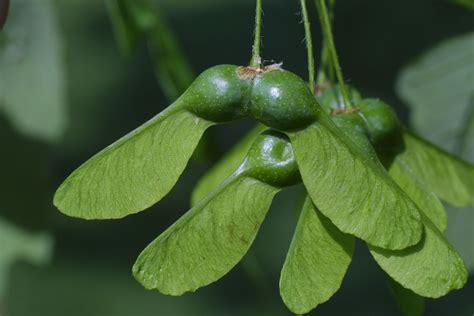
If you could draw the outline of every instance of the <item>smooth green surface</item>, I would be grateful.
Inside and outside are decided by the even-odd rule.
[[[195,205],[197,203],[221,183],[235,171],[243,161],[247,153],[257,136],[262,132],[268,128],[261,124],[259,124],[255,127],[217,163],[199,180],[192,193],[191,201],[191,205]]]
[[[370,140],[378,153],[392,152],[396,152],[402,142],[401,139],[401,127],[397,115],[392,107],[379,99],[364,99],[357,104],[357,106],[360,110],[364,118],[370,136]]]
[[[205,119],[218,123],[223,123],[238,119],[247,115],[246,110],[242,105],[247,102],[246,97],[250,89],[250,82],[247,80],[241,80],[238,74],[238,66],[226,64],[211,67],[200,74],[186,91],[182,98],[189,100],[187,108],[198,116]]]
[[[418,208],[387,174],[375,156],[364,154],[334,126],[328,117],[321,115],[319,121],[302,130],[289,134],[304,183],[312,199],[320,211],[326,216],[343,232],[355,235],[371,244],[384,248],[395,249],[402,249],[420,242],[423,230],[420,219]]]
[[[406,289],[389,277],[388,276],[387,280],[390,290],[395,299],[400,310],[405,316],[422,316],[424,311],[425,306],[425,302],[423,298],[410,290]]]
[[[424,212],[437,227],[443,232],[447,229],[448,217],[445,208],[438,198],[426,185],[411,168],[401,157],[397,157],[389,168],[389,173],[392,178],[418,206],[420,210]]]
[[[314,106],[315,100],[306,82],[292,72],[281,69],[276,69],[257,76],[253,79],[249,105],[249,114],[256,119],[268,126],[282,131],[291,130],[297,128],[302,128],[315,121],[316,115]]]
[[[64,134],[68,119],[67,114],[67,81],[63,42],[61,38],[61,31],[54,3],[50,0],[38,1],[28,0],[26,1],[10,1],[9,16],[4,28],[0,33],[0,114],[4,114],[22,134],[39,140],[51,142],[58,142]]]
[[[451,246],[440,231],[427,216],[422,213],[422,218],[425,229],[424,237],[420,243],[412,247],[403,250],[393,251],[369,246],[370,251],[374,258],[384,271],[397,282],[404,287],[424,297],[437,298],[445,295],[453,290],[462,288],[467,280],[467,273],[466,268],[462,259],[455,249]]]
[[[54,203],[62,212],[68,215],[88,219],[120,218],[144,210],[158,201],[171,190],[184,169],[203,133],[212,123],[202,119],[187,111],[180,109],[179,100],[175,104],[154,118],[97,154],[72,173],[63,183],[55,194]]]
[[[405,130],[403,135],[405,143],[406,149],[402,155],[400,156],[411,168],[427,185],[433,191],[442,199],[452,205],[459,207],[474,205],[474,165],[453,156],[441,149],[420,138],[414,134]]]
[[[351,261],[354,249],[355,239],[351,236],[341,232],[326,218],[317,210],[310,198],[307,197],[300,216],[296,230],[281,273],[280,282],[280,293],[285,304],[293,313],[300,314],[308,313],[318,305],[330,299],[339,289]]]
[[[241,175],[234,175],[215,191],[202,200],[148,246],[139,256],[134,266],[133,271],[135,277],[146,289],[156,289],[165,294],[174,295],[180,295],[185,292],[192,291],[216,281],[232,269],[243,257],[251,245],[278,189],[254,179]]]
[[[288,137],[283,133],[272,130],[268,130],[257,137],[249,150],[244,163],[238,170],[245,170],[245,174],[270,185],[281,188],[291,186],[300,183],[301,179],[292,147]]]

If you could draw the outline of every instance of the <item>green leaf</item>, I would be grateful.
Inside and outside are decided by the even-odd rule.
[[[474,205],[474,165],[459,159],[453,156],[441,149],[418,137],[412,133],[405,130],[403,134],[406,148],[404,152],[400,157],[413,171],[417,175],[423,180],[432,191],[442,199],[451,204],[458,207],[464,207],[470,205]]]
[[[420,242],[423,229],[421,222],[418,208],[390,177],[375,157],[361,152],[330,120],[328,116],[320,116],[319,120],[306,128],[289,134],[303,181],[310,195],[318,209],[326,216],[343,232],[355,235],[371,244],[384,248],[395,249],[402,249]]]
[[[214,123],[202,119],[185,110],[181,110],[181,103],[175,103],[166,110],[97,154],[87,161],[70,175],[58,189],[54,198],[54,204],[64,213],[71,216],[92,219],[120,218],[144,210],[158,201],[170,191],[185,168],[187,163],[204,131]]]
[[[397,282],[404,287],[424,297],[437,298],[445,295],[452,290],[462,288],[467,280],[467,272],[462,259],[453,247],[448,242],[427,216],[422,213],[422,218],[425,228],[425,233],[424,237],[420,243],[407,249],[396,251],[374,247],[369,245],[370,252],[381,268]]]
[[[308,313],[318,305],[330,299],[339,289],[352,258],[355,242],[354,238],[341,232],[326,218],[317,210],[310,198],[307,197],[300,216],[296,230],[281,273],[280,282],[280,293],[285,304],[293,313],[300,314]]]
[[[174,295],[180,295],[189,291],[194,291],[219,279],[232,269],[242,258],[249,249],[270,206],[273,197],[279,189],[249,177],[236,173],[209,195],[195,206],[143,250],[132,269],[135,277],[146,289],[156,289],[165,294]]]
[[[388,284],[391,291],[396,301],[398,306],[402,312],[406,316],[422,316],[424,311],[425,303],[423,298],[410,290],[404,288],[399,284],[389,277],[387,277]]]
[[[389,174],[395,181],[416,204],[420,210],[424,212],[436,226],[440,231],[444,232],[446,229],[448,220],[446,210],[438,198],[426,185],[423,181],[418,178],[418,176],[410,166],[399,156],[393,162],[389,169]]]
[[[201,178],[192,192],[191,202],[192,206],[196,204],[234,172],[243,161],[247,153],[257,136],[261,134],[261,133],[268,128],[260,123],[253,129],[216,164]]]
[[[50,142],[58,142],[63,135],[67,124],[66,101],[66,77],[61,34],[54,6],[50,0],[42,1],[12,1],[7,26],[0,34],[0,47],[0,67],[1,71],[0,82],[0,112],[4,112],[16,128],[25,135],[38,139]]]

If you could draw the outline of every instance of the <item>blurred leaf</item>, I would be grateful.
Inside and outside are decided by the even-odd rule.
[[[288,133],[290,137],[304,184],[318,209],[326,216],[343,232],[355,235],[373,245],[391,249],[402,249],[419,242],[423,231],[418,208],[389,176],[377,159],[362,152],[335,126],[327,116],[321,116],[317,124],[313,124],[300,131]]]
[[[280,282],[280,292],[283,300],[288,308],[296,314],[306,314],[320,304],[330,299],[339,289],[351,261],[354,250],[355,238],[341,232],[326,218],[317,210],[310,198],[307,197],[300,216],[296,230],[281,273]]]
[[[146,289],[156,289],[165,294],[180,295],[189,291],[194,291],[219,279],[231,270],[242,258],[250,247],[271,204],[273,197],[279,189],[243,175],[235,174],[209,195],[195,206],[156,239],[141,253],[136,262],[133,269],[134,276]]]
[[[136,48],[139,38],[141,35],[141,31],[137,29],[137,25],[132,19],[127,9],[126,3],[121,0],[106,0],[105,3],[106,3],[115,36],[122,54],[127,55],[131,54]]]
[[[196,204],[221,183],[235,171],[243,161],[255,138],[268,128],[260,123],[253,129],[217,163],[202,177],[195,187],[192,194],[191,202],[192,206]]]
[[[442,232],[446,230],[448,220],[445,208],[444,207],[438,198],[425,184],[425,183],[418,178],[418,174],[399,156],[393,162],[389,169],[389,174],[395,181],[416,204]]]
[[[465,7],[466,8],[472,10],[474,10],[474,0],[451,0],[454,2]]]
[[[413,125],[423,136],[444,149],[458,154],[467,161],[474,162],[474,106],[474,88],[472,84],[474,80],[474,32],[465,35],[445,40],[427,52],[415,63],[402,70],[397,83],[397,92],[413,110],[414,114]],[[448,228],[446,234],[448,238],[460,252],[470,271],[474,271],[474,248],[471,243],[474,238],[474,231],[471,226],[474,221],[474,208],[452,211],[449,214]]]
[[[183,102],[176,102],[158,115],[103,150],[87,161],[70,175],[57,190],[53,203],[64,213],[71,216],[92,219],[120,218],[144,210],[158,201],[171,190],[186,166],[203,133],[212,123],[202,119],[188,111],[182,109]]]
[[[387,282],[392,293],[400,309],[405,316],[422,316],[424,311],[425,303],[423,298],[410,290],[404,288],[399,284],[392,279],[388,277]]]
[[[397,83],[397,92],[412,110],[411,123],[421,135],[450,152],[454,151],[463,140],[458,138],[465,128],[465,119],[472,106],[470,100],[474,94],[474,45],[474,32],[468,34],[445,40],[425,53],[414,63],[404,68],[400,73]]]
[[[29,262],[36,265],[44,265],[51,260],[53,243],[52,236],[46,233],[29,233],[7,222],[0,218],[0,299],[2,299],[5,295],[6,286],[9,280],[9,273],[12,264],[20,260]]]
[[[432,191],[438,196],[452,205],[459,207],[464,207],[470,205],[474,205],[474,165],[468,163],[423,140],[412,133],[405,130],[403,136],[405,143],[406,149],[403,154],[399,156],[399,160],[403,161],[407,167],[412,169],[414,174],[421,178]]]
[[[134,49],[140,37],[145,37],[149,47],[150,54],[158,81],[169,101],[173,101],[180,96],[191,83],[195,76],[188,61],[178,43],[172,31],[157,6],[153,5],[147,0],[107,0],[109,11],[116,36],[123,51],[127,53]]]
[[[424,297],[437,298],[445,295],[449,292],[453,290],[462,288],[467,280],[467,272],[461,257],[424,213],[421,213],[423,222],[425,227],[425,233],[421,242],[414,246],[401,250],[396,251],[369,246],[370,251],[374,258],[386,273],[402,286]]]
[[[63,59],[61,37],[54,9],[50,0],[39,1],[31,0],[18,0],[11,3],[8,25],[0,35],[0,40],[5,44],[0,53],[0,110],[6,114],[18,130],[27,135],[47,141],[56,141],[62,136],[66,126],[66,80],[65,67]]]

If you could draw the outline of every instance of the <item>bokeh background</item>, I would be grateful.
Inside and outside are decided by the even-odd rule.
[[[201,153],[193,159],[174,190],[157,205],[142,213],[113,221],[87,221],[65,217],[52,206],[52,197],[55,189],[68,174],[93,154],[164,109],[169,102],[155,75],[152,58],[144,42],[139,43],[136,50],[127,56],[120,53],[104,1],[67,0],[12,0],[6,27],[0,34],[0,316],[24,316],[273,315],[290,315],[278,295],[278,279],[296,222],[295,210],[302,188],[294,187],[278,195],[249,254],[223,279],[194,293],[178,297],[170,297],[144,290],[131,276],[131,266],[141,250],[188,209],[190,194],[199,177],[252,127],[250,119],[211,129]],[[346,80],[368,96],[381,98],[394,106],[405,124],[452,152],[474,162],[474,15],[471,7],[447,0],[352,0],[338,2],[336,8],[335,37]],[[161,12],[171,28],[194,72],[198,73],[213,65],[226,63],[246,65],[250,57],[254,14],[254,0],[155,0]],[[311,315],[401,315],[388,289],[382,272],[369,255],[366,246],[360,243],[341,289],[330,301],[317,308]],[[284,67],[306,78],[306,61],[303,29],[297,1],[273,0],[264,2],[263,59],[284,62]],[[447,233],[474,273],[474,210],[449,209],[450,225]],[[426,300],[426,315],[472,315],[474,311],[474,280],[472,276],[464,288],[438,300]],[[319,58],[320,36],[313,3],[309,2],[316,45],[315,52]]]

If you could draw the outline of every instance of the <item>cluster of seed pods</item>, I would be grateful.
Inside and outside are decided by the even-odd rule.
[[[363,99],[353,90],[356,108],[350,110],[331,103],[338,100],[327,93],[319,97],[320,105],[304,80],[277,65],[259,68],[218,65],[203,72],[180,98],[159,115],[97,154],[72,173],[59,188],[55,196],[55,204],[64,214],[89,219],[120,218],[143,210],[156,203],[171,190],[181,174],[205,130],[211,126],[250,116],[264,125],[250,139],[248,152],[235,166],[231,162],[227,179],[213,179],[217,187],[194,196],[195,206],[144,250],[134,266],[134,275],[145,287],[173,295],[195,290],[220,278],[241,260],[252,243],[275,194],[285,188],[302,182],[308,194],[307,205],[321,213],[339,233],[360,238],[369,244],[377,261],[390,274],[393,260],[387,261],[385,251],[395,251],[390,256],[397,257],[396,252],[418,244],[436,219],[423,215],[418,197],[405,193],[402,183],[388,173],[407,144],[406,138],[416,139],[403,129],[391,107],[377,99]],[[459,278],[446,281],[439,290],[425,294],[429,296],[444,295],[447,291],[463,286],[466,272],[461,269]],[[465,194],[463,205],[473,204],[470,175],[455,174]],[[231,210],[221,210],[227,207],[226,200],[244,198],[246,194],[257,199],[254,205],[234,203]],[[299,309],[298,303],[286,302],[290,309],[305,312],[328,297]],[[415,285],[393,273],[395,280],[417,292]],[[436,175],[428,171],[422,174],[427,182]],[[192,249],[200,249],[202,244],[208,245],[199,255]],[[248,227],[236,228],[243,221]],[[378,194],[377,200],[369,197]]]

